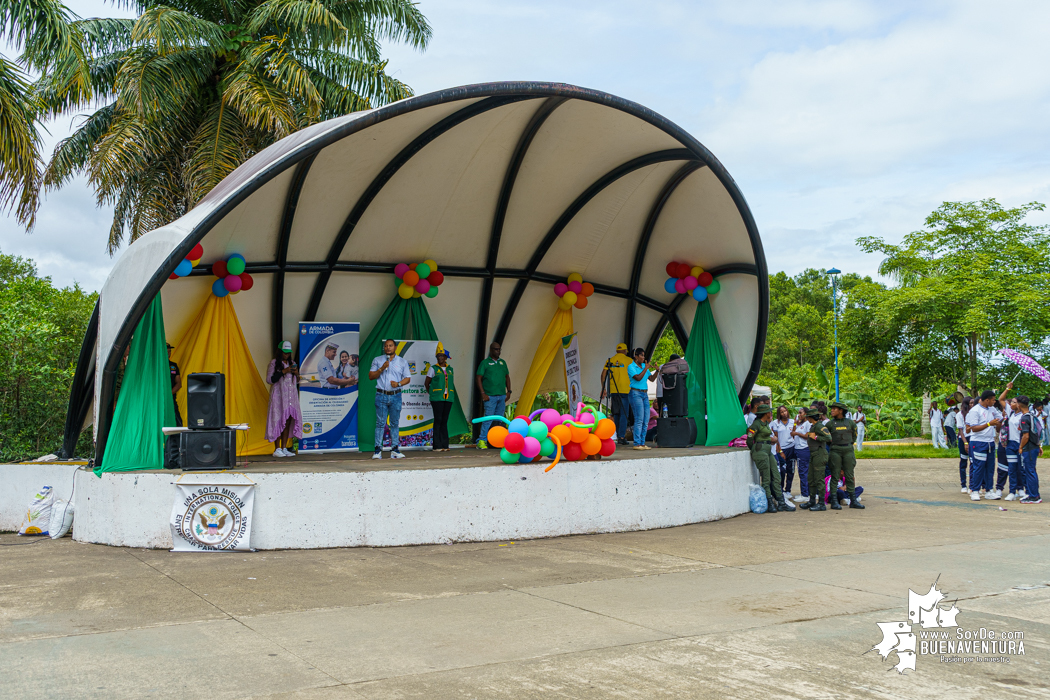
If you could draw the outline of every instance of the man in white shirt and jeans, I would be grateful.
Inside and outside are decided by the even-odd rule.
[[[847,417],[855,422],[857,426],[857,438],[855,447],[856,451],[862,450],[866,431],[866,416],[863,411],[863,407],[858,404],[856,412],[847,414]]]
[[[381,459],[384,433],[389,418],[392,448],[391,457],[395,459],[405,458],[399,448],[399,421],[402,404],[401,387],[410,383],[410,369],[406,360],[396,354],[396,342],[391,339],[384,340],[383,355],[373,359],[368,376],[370,380],[376,381],[375,408],[376,413],[374,459]]]
[[[980,501],[980,488],[985,487],[987,500],[996,500],[993,483],[986,483],[990,477],[994,479],[994,472],[988,473],[989,459],[994,466],[996,429],[1001,423],[990,410],[996,398],[995,392],[987,390],[981,394],[979,402],[970,409],[966,416],[971,461],[970,482],[970,496],[972,501]]]
[[[943,430],[943,414],[939,409],[936,401],[932,401],[929,414],[931,431],[932,435],[932,443],[934,448],[945,449],[947,448]]]

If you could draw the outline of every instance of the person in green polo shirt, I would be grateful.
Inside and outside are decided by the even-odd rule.
[[[456,399],[456,392],[454,382],[454,370],[448,363],[449,354],[439,340],[436,349],[436,365],[431,365],[427,372],[425,382],[425,388],[428,392],[434,416],[433,443],[433,451],[449,451],[448,421],[453,403]]]
[[[501,350],[501,345],[494,341],[489,347],[489,357],[482,361],[476,372],[476,386],[483,403],[483,416],[503,416],[506,410],[506,404],[510,399],[512,391],[509,369],[506,362],[500,358]],[[486,438],[492,421],[487,421],[482,424],[477,445],[481,448],[487,448]]]

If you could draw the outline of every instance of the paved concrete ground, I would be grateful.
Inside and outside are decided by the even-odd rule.
[[[946,460],[864,461],[858,467],[867,510],[742,516],[730,520],[649,532],[567,537],[550,540],[399,548],[263,552],[245,555],[132,550],[49,540],[30,545],[10,534],[0,535],[0,697],[136,698],[148,696],[325,698],[789,698],[1047,697],[1050,692],[1050,507],[1001,502],[972,503],[959,492],[954,462]],[[1007,663],[941,663],[936,656],[919,657],[916,671],[900,676],[870,648],[882,639],[876,623],[906,619],[908,588],[924,594],[937,578],[949,602],[958,599],[960,627],[1024,632],[1025,654]]]

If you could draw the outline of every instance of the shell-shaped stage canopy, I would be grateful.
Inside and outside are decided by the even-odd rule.
[[[241,165],[184,217],[133,242],[118,260],[101,293],[96,358],[84,352],[70,410],[91,402],[76,394],[94,391],[99,455],[106,438],[113,394],[111,380],[137,323],[156,294],[162,294],[168,339],[177,339],[210,292],[210,264],[237,252],[245,257],[255,287],[232,300],[260,373],[280,338],[295,340],[299,321],[359,321],[363,339],[397,291],[391,274],[396,263],[434,259],[446,278],[437,297],[424,300],[440,336],[461,371],[474,369],[492,339],[501,340],[515,390],[521,388],[538,342],[558,305],[551,287],[576,271],[597,289],[585,309],[572,311],[580,340],[584,393],[598,397],[602,367],[619,342],[651,349],[669,322],[684,346],[696,304],[690,296],[667,294],[665,265],[674,260],[704,267],[721,281],[711,306],[740,396],[747,396],[760,367],[768,308],[767,268],[758,232],[742,193],[718,160],[690,134],[643,106],[602,92],[556,83],[506,82],[452,88],[327,121],[288,136]],[[169,275],[199,241],[206,254],[191,276],[169,281]],[[460,387],[468,414],[473,406],[473,381],[463,380]]]

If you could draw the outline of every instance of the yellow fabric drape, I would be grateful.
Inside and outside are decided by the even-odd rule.
[[[573,321],[571,307],[569,310],[557,310],[540,341],[521,392],[515,412],[519,415],[527,415],[531,412],[533,404],[549,369],[562,348],[561,339],[573,333]],[[564,370],[562,376],[561,387],[564,391]]]
[[[177,343],[171,357],[178,365],[184,382],[177,396],[181,414],[186,419],[186,387],[189,374],[197,372],[220,372],[224,374],[226,387],[225,400],[226,420],[228,424],[247,423],[250,427],[245,438],[238,432],[237,455],[271,454],[274,449],[273,443],[265,441],[265,434],[269,403],[269,392],[258,372],[245,339],[230,297],[219,298],[209,292],[201,310]]]

